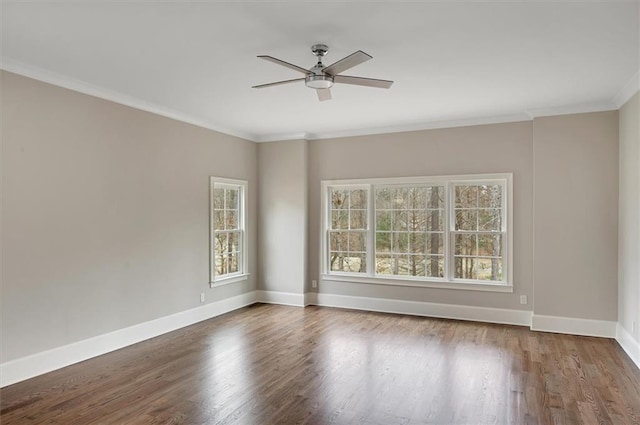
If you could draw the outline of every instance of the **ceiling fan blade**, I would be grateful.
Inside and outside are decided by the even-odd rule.
[[[350,76],[340,75],[336,75],[334,78],[334,82],[337,83],[357,85],[380,88],[390,88],[394,81],[377,79]]]
[[[331,100],[332,98],[331,90],[328,88],[324,89],[316,89],[319,101],[324,101]]]
[[[324,72],[330,75],[334,76],[366,61],[372,59],[372,57],[366,53],[360,50],[358,50],[352,54],[334,63],[323,69],[323,73]]]
[[[305,80],[305,78],[299,78],[295,79],[287,80],[282,81],[264,84],[260,85],[252,86],[252,88],[264,88],[278,85],[291,83]]]
[[[293,64],[287,62],[268,55],[259,55],[257,57],[286,67],[303,73],[306,75],[311,73],[312,72],[308,70]]]

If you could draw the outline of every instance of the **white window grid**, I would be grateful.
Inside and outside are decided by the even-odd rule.
[[[321,252],[321,275],[328,280],[350,280],[355,282],[404,285],[409,286],[428,286],[459,289],[494,290],[501,291],[497,286],[503,287],[508,291],[512,291],[512,254],[511,250],[512,228],[512,175],[508,173],[496,174],[401,178],[322,181],[323,192],[322,207],[324,213],[323,234]],[[376,258],[376,227],[375,190],[386,187],[418,187],[444,187],[444,209],[442,242],[443,246],[444,268],[442,277],[377,274],[375,270]],[[501,228],[499,232],[486,232],[486,234],[500,234],[502,239],[501,253],[502,263],[502,279],[495,281],[455,278],[455,235],[466,231],[455,231],[454,185],[500,185],[502,189],[501,204]],[[327,261],[329,238],[329,209],[327,203],[329,192],[332,188],[351,189],[356,187],[368,189],[368,212],[367,229],[362,231],[367,233],[367,273],[340,272],[328,270]],[[484,230],[470,233],[485,234]]]

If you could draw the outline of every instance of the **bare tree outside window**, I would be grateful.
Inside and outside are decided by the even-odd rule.
[[[345,189],[331,188],[330,193],[331,206],[330,213],[329,252],[330,271],[362,273],[367,272],[367,255],[366,251],[367,241],[368,195],[367,189]]]
[[[455,277],[463,279],[501,281],[502,275],[502,185],[456,185],[454,193],[455,207],[454,245]]]

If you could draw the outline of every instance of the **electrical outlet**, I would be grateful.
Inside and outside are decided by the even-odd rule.
[[[313,288],[317,288],[317,280],[312,280],[311,283],[311,287]]]
[[[528,300],[526,295],[521,295],[520,298],[520,304],[525,305],[528,303]]]
[[[201,293],[200,296],[200,302],[203,303],[205,302],[205,293]]]

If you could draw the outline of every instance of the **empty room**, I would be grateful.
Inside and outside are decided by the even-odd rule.
[[[65,424],[373,425],[640,424],[640,1],[348,1],[33,1],[1,0],[0,125],[1,151],[0,424]]]

